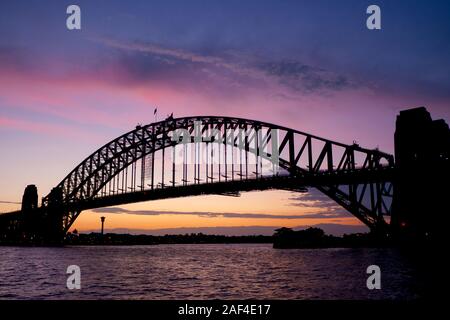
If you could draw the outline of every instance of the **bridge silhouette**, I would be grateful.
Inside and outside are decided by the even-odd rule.
[[[240,192],[257,190],[280,189],[299,192],[307,192],[309,187],[315,188],[336,202],[370,228],[372,232],[385,235],[391,232],[393,223],[400,227],[408,220],[400,214],[389,219],[385,218],[403,210],[395,203],[405,203],[403,199],[395,200],[394,191],[399,189],[401,176],[392,155],[379,150],[364,148],[355,143],[345,144],[274,124],[241,118],[210,116],[195,116],[195,117],[171,118],[146,125],[141,125],[102,146],[79,164],[38,204],[37,188],[32,184],[25,189],[21,210],[0,215],[0,240],[25,239],[30,241],[53,242],[61,241],[82,211],[95,208],[161,199],[215,194],[227,196],[238,196]],[[423,112],[424,108],[410,110],[403,116]],[[448,166],[448,148],[445,155]]]

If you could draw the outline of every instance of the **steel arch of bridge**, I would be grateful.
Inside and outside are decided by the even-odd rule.
[[[195,185],[216,184],[221,183],[217,193],[226,192],[229,188],[232,192],[247,188],[237,182],[253,180],[254,184],[259,183],[268,187],[281,188],[286,184],[290,190],[300,190],[305,187],[314,187],[335,201],[372,229],[385,226],[383,215],[390,215],[392,200],[392,170],[394,166],[393,156],[375,149],[365,149],[356,144],[348,145],[333,141],[292,129],[265,122],[231,117],[199,116],[170,119],[138,127],[101,147],[83,161],[66,176],[50,194],[43,198],[42,209],[55,205],[63,212],[63,228],[66,233],[82,210],[96,207],[102,198],[121,197],[138,192],[150,191],[175,195],[180,194],[190,195],[189,190],[196,194]],[[175,164],[173,164],[172,181],[166,184],[164,176],[164,151],[168,148],[173,148],[180,143],[173,139],[174,133],[181,129],[192,135],[210,133],[211,140],[203,143],[219,142],[225,154],[229,146],[243,150],[245,154],[252,153],[256,154],[255,172],[248,172],[248,164],[245,172],[242,171],[242,155],[238,169],[229,176],[229,164],[224,165],[225,172],[220,172],[220,161],[217,179],[213,175],[200,178],[201,171],[194,168],[194,178],[190,185],[187,178],[188,169],[183,162],[183,178],[178,186],[175,180]],[[282,173],[278,172],[269,177],[258,171],[259,159],[273,160],[275,154]],[[162,151],[162,183],[155,185],[155,153]],[[147,186],[144,171],[150,169],[152,173],[147,173],[151,181]],[[236,134],[237,129],[245,133],[243,142]],[[152,163],[151,169],[144,164],[148,161]],[[55,201],[55,192],[60,194]],[[134,202],[136,198],[131,197],[129,201]],[[195,143],[193,136],[189,142]]]

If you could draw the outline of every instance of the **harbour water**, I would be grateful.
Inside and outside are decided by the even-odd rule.
[[[271,244],[192,244],[188,245],[123,246],[77,246],[57,248],[35,247],[0,247],[0,299],[379,299],[408,300],[422,297],[421,277],[416,268],[397,249],[273,249]],[[381,290],[368,290],[366,283],[369,276],[366,272],[368,265],[378,265],[381,271]],[[66,283],[69,276],[66,272],[69,265],[79,265],[81,273],[81,289],[69,290]]]

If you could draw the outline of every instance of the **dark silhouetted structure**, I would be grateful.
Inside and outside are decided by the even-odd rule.
[[[38,216],[38,193],[36,185],[29,185],[25,188],[22,200],[22,204],[21,209],[23,221],[23,231],[27,234],[33,237],[35,236],[36,225],[41,223],[42,218]]]
[[[397,117],[395,137],[395,149],[396,171],[395,175],[393,213],[391,221],[392,232],[398,237],[409,239],[435,238],[445,235],[449,227],[450,205],[448,199],[450,195],[450,177],[449,173],[450,165],[450,131],[447,123],[443,120],[433,120],[424,107],[401,111]]]
[[[102,216],[100,219],[101,219],[101,234],[103,237],[104,233],[104,227],[105,217]]]
[[[42,206],[35,209],[37,191],[31,187],[24,194],[24,210],[0,215],[0,239],[52,243],[59,243],[83,210],[153,200],[209,194],[236,196],[242,191],[277,189],[306,192],[308,187],[313,187],[332,199],[370,228],[373,234],[417,237],[426,234],[442,234],[444,227],[439,223],[449,216],[443,217],[442,202],[448,192],[448,127],[443,120],[433,121],[424,107],[400,112],[395,138],[396,164],[393,156],[376,149],[366,149],[355,143],[347,145],[274,124],[254,120],[226,117],[200,117],[168,118],[163,121],[139,126],[101,147],[72,170],[42,201]],[[202,162],[190,163],[187,159],[200,154],[199,145],[205,148],[206,159]],[[176,150],[182,153],[182,160],[172,156],[172,163],[166,163],[167,153],[176,154]],[[36,223],[26,223],[26,216],[36,217]],[[391,216],[391,229],[385,216]]]
[[[38,196],[37,187],[34,185],[28,185],[25,189],[22,199],[22,207],[21,209],[23,212],[32,210],[36,210],[38,207]]]
[[[274,248],[316,248],[325,247],[328,245],[324,231],[322,229],[310,227],[305,230],[295,231],[289,228],[283,228],[277,229],[274,235]]]
[[[330,235],[326,235],[324,231],[320,228],[310,227],[304,230],[300,230],[296,231],[292,229],[284,227],[276,230],[273,236],[273,247],[279,249],[311,248],[352,247],[350,248],[359,247],[378,247],[392,245],[388,238],[381,238],[372,233],[363,233],[347,235],[340,237]]]

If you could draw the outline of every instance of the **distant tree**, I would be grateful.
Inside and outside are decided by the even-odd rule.
[[[275,232],[274,236],[281,236],[293,233],[294,232],[295,232],[294,230],[290,228],[282,227],[283,228],[276,229]]]
[[[323,230],[319,228],[310,227],[302,231],[299,231],[299,234],[302,234],[305,238],[310,239],[318,239],[322,238],[325,234]]]

